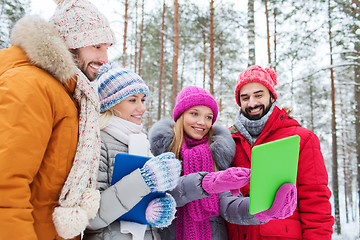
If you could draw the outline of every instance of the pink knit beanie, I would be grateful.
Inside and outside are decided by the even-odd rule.
[[[235,92],[235,96],[237,104],[241,107],[241,105],[239,97],[239,92],[241,87],[246,84],[250,82],[257,82],[262,84],[269,89],[269,90],[273,95],[276,101],[277,97],[277,94],[275,90],[275,86],[277,85],[277,76],[274,70],[267,68],[263,68],[257,65],[254,65],[241,72],[237,80]]]
[[[180,117],[182,113],[191,108],[197,106],[204,106],[208,107],[212,110],[214,115],[213,119],[213,123],[216,121],[218,113],[218,107],[217,103],[211,94],[205,90],[201,88],[194,86],[189,86],[184,88],[183,88],[178,95],[176,99],[176,103],[173,112],[173,118],[175,122],[179,117]]]
[[[93,4],[86,0],[54,0],[58,5],[53,15],[50,19],[50,21],[66,43],[69,49],[73,49],[106,43],[115,44],[115,36],[109,25],[109,23],[107,19]]]

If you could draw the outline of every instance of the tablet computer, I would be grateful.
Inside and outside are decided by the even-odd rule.
[[[142,167],[150,158],[142,156],[123,153],[118,153],[115,158],[112,180],[110,181],[112,186],[114,184],[125,176],[137,169]],[[156,198],[165,196],[165,192],[152,192],[145,196],[144,196],[142,200],[129,211],[117,219],[117,221],[123,220],[128,221],[135,222],[148,225],[145,214],[147,206],[152,200]],[[136,189],[133,190],[136,191]]]
[[[251,161],[250,193],[249,214],[255,214],[267,210],[272,206],[276,193],[280,186],[286,183],[292,183],[296,185],[298,163],[300,143],[300,136],[296,135],[255,146],[252,150]]]

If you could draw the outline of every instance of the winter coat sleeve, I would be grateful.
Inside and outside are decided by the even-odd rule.
[[[209,196],[209,195],[202,187],[202,183],[203,177],[208,173],[206,172],[198,172],[196,173],[192,173],[187,175],[181,176],[177,185],[173,190],[169,192],[174,198],[177,204],[177,207],[181,207],[190,202],[196,200],[204,198]]]
[[[302,225],[303,239],[331,239],[332,231],[332,227],[334,223],[334,219],[331,214],[331,207],[329,199],[332,194],[328,188],[328,177],[320,147],[320,143],[317,137],[314,133],[310,132],[307,136],[302,135],[303,147],[300,151],[297,183],[298,187],[298,208],[300,220]]]
[[[249,197],[243,197],[241,193],[237,196],[233,196],[230,192],[224,192],[219,194],[219,213],[224,219],[230,223],[242,225],[256,225],[263,223],[257,219],[249,213]]]
[[[100,206],[96,217],[89,222],[87,229],[90,230],[97,230],[108,226],[118,218],[126,213],[131,209],[145,196],[150,193],[150,189],[147,185],[142,177],[139,169],[132,172],[110,187],[111,177],[111,166],[109,164],[113,165],[108,156],[108,150],[106,145],[102,141],[99,169],[99,174],[97,188],[99,189],[101,193]],[[107,173],[105,174],[100,174],[101,173]]]
[[[53,115],[56,114],[51,111],[50,103],[44,94],[45,89],[35,85],[29,81],[33,76],[26,77],[21,74],[13,73],[9,79],[5,76],[0,77],[0,132],[1,136],[0,143],[0,167],[1,171],[0,178],[0,231],[3,238],[10,239],[38,239],[34,229],[33,206],[31,202],[31,185],[41,166],[52,131],[53,125]],[[5,237],[7,233],[12,234]]]

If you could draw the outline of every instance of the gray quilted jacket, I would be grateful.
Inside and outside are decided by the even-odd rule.
[[[123,178],[115,184],[110,187],[112,177],[115,158],[116,154],[121,152],[128,153],[128,146],[118,140],[106,132],[101,131],[101,152],[98,177],[97,189],[99,189],[101,193],[101,200],[99,210],[95,218],[91,220],[85,232],[83,239],[88,240],[114,240],[131,240],[133,235],[120,233],[120,222],[116,221],[116,219],[126,213],[140,201],[145,196],[150,193],[150,189],[146,184],[141,175],[139,170],[136,170]],[[157,232],[150,227],[149,225],[145,235],[145,240],[156,239]],[[132,190],[136,188],[136,192]]]
[[[249,198],[241,195],[235,197],[229,192],[219,193],[219,216],[210,218],[212,234],[212,240],[222,240],[227,239],[226,221],[236,224],[247,225],[254,225],[262,223],[249,213]],[[230,166],[235,154],[235,143],[232,138],[230,132],[225,128],[218,125],[214,125],[214,133],[210,147],[216,165],[219,170],[227,169]],[[208,172],[199,172],[186,175],[181,177],[176,188],[169,193],[176,199],[177,207],[181,207],[194,200],[201,199],[210,195],[202,189],[202,179]],[[149,135],[149,139],[152,153],[156,156],[164,152],[166,152],[173,138],[173,132],[172,127],[175,121],[169,120],[162,120],[155,124],[150,130]],[[169,227],[158,230],[162,240],[176,240],[176,218]]]

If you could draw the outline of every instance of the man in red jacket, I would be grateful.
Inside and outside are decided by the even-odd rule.
[[[271,69],[255,66],[251,66],[240,74],[236,84],[235,97],[240,109],[236,117],[234,126],[230,129],[236,144],[236,152],[232,166],[251,168],[251,151],[254,146],[298,134],[301,138],[297,180],[297,207],[293,215],[285,219],[277,220],[272,220],[262,225],[242,225],[228,224],[229,240],[239,240],[243,239],[260,240],[310,239],[314,240],[331,239],[334,218],[331,214],[331,205],[329,200],[331,193],[328,187],[328,177],[320,147],[320,143],[316,135],[309,130],[302,127],[296,120],[289,117],[287,110],[279,108],[277,104],[277,94],[274,88],[277,83],[276,73]],[[250,188],[249,184],[241,189],[243,196],[249,196]]]

